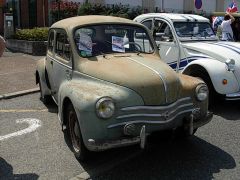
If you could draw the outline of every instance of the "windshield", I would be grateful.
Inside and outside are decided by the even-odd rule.
[[[174,22],[174,27],[178,36],[179,36],[181,41],[181,39],[188,40],[186,39],[192,40],[197,39],[195,40],[203,39],[212,40],[216,40],[217,38],[210,24],[206,22],[199,22],[195,21],[197,22]]]
[[[83,57],[92,57],[94,56],[114,53],[153,53],[153,47],[150,39],[147,32],[143,28],[136,26],[118,24],[116,25],[98,25],[82,27],[75,30],[74,37],[75,42],[79,55]]]

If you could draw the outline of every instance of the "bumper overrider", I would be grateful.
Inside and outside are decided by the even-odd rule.
[[[201,116],[199,108],[195,108],[190,97],[179,99],[179,100],[167,106],[144,106],[126,107],[121,109],[119,114],[116,119],[119,120],[119,123],[112,124],[108,126],[108,129],[118,128],[122,129],[123,135],[121,139],[113,140],[88,139],[87,146],[89,150],[95,151],[99,151],[114,148],[126,146],[136,144],[140,144],[141,148],[145,148],[146,137],[153,132],[158,131],[169,129],[173,129],[182,126],[182,125],[189,130],[189,134],[193,134],[193,130],[207,123],[212,119],[213,115],[211,112],[207,112],[205,116]]]

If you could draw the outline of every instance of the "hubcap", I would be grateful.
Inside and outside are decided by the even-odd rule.
[[[69,127],[70,133],[72,144],[74,151],[79,152],[80,150],[80,144],[81,146],[80,139],[80,134],[78,122],[74,112],[72,111],[70,111],[69,116]]]

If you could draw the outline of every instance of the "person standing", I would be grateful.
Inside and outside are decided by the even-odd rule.
[[[235,20],[235,18],[230,14],[232,13],[227,12],[227,13],[224,17],[224,19],[222,23],[221,22],[222,34],[222,40],[226,40],[230,41],[234,40],[233,31],[231,25]]]
[[[5,42],[4,38],[0,35],[0,57],[1,57],[5,49]]]

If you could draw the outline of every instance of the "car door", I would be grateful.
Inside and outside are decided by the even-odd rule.
[[[160,19],[154,19],[153,22],[153,36],[159,48],[159,51],[161,58],[173,68],[176,69],[177,67],[177,62],[179,61],[180,55],[179,45],[174,36],[173,30],[169,23],[167,21]]]
[[[54,84],[53,75],[54,77],[53,70],[53,65],[54,49],[55,35],[55,31],[54,29],[50,29],[49,32],[48,38],[47,53],[45,64],[45,75],[46,83],[48,87],[52,92],[53,90],[55,85]]]
[[[58,102],[58,98],[59,88],[61,84],[67,81],[70,81],[72,77],[72,57],[71,48],[67,35],[66,31],[62,29],[57,29],[56,32],[54,51],[55,53],[53,64],[53,71],[54,91],[53,96],[56,102]]]

